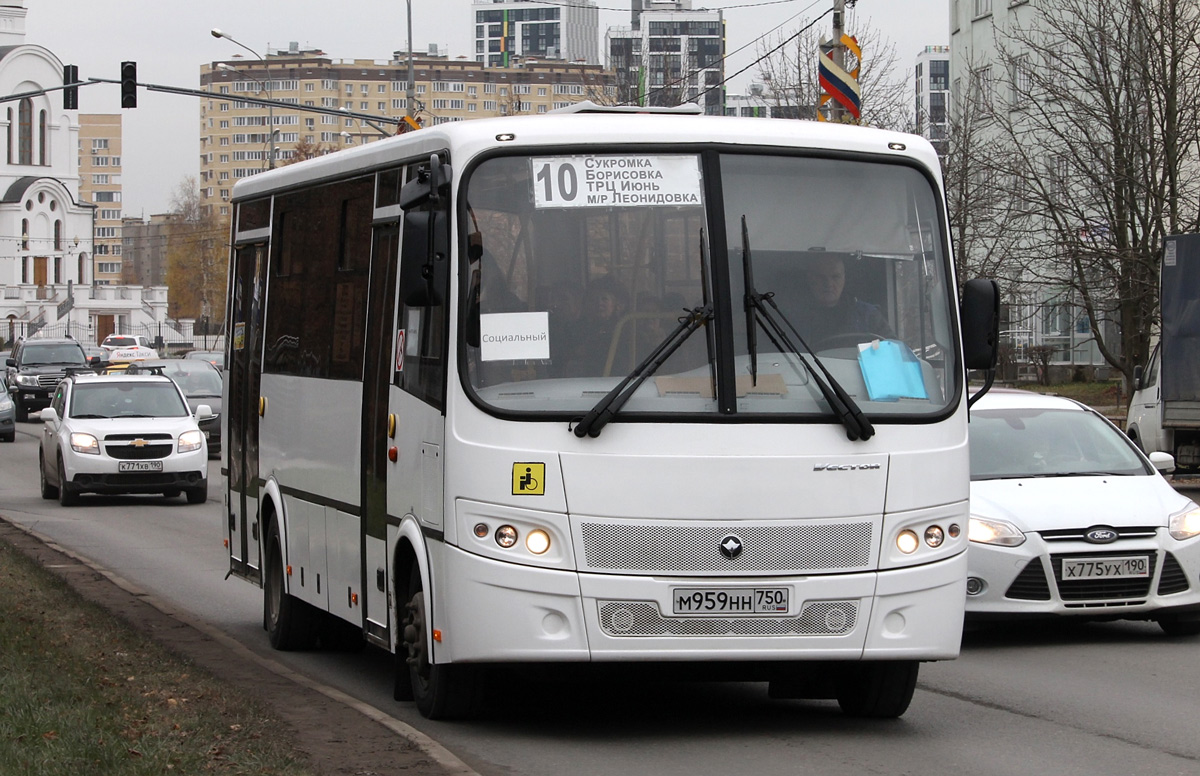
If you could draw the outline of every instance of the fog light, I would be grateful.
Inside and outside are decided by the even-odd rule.
[[[966,589],[969,596],[973,596],[981,594],[984,590],[986,586],[982,579],[974,577],[968,577]]]
[[[916,551],[919,545],[919,540],[915,532],[911,530],[905,530],[898,535],[896,541],[897,548],[904,554],[910,554]]]
[[[502,525],[495,531],[495,539],[498,545],[504,548],[511,548],[516,544],[518,537],[518,533],[516,528],[510,525]]]
[[[533,554],[538,555],[544,554],[550,547],[550,536],[543,530],[539,529],[535,529],[528,534],[525,541],[527,549]]]
[[[477,523],[473,529],[474,535],[479,538],[485,538],[489,532],[489,528],[487,524],[483,523]]]
[[[943,530],[940,526],[935,525],[927,528],[924,534],[926,544],[932,548],[939,547],[943,542],[945,538],[945,534]]]

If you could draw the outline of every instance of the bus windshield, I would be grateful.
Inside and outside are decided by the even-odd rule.
[[[649,365],[647,376],[621,408],[621,417],[676,415],[699,420],[730,416],[811,419],[832,414],[830,383],[838,386],[865,415],[895,422],[943,413],[960,391],[953,338],[951,285],[938,197],[929,179],[910,166],[837,158],[737,153],[564,154],[492,157],[479,164],[466,178],[464,346],[467,381],[479,404],[499,414],[537,413],[570,417],[586,412],[630,374]],[[652,355],[686,320],[705,322],[667,354]]]

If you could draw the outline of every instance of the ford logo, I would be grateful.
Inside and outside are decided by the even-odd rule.
[[[1098,544],[1107,544],[1116,541],[1119,537],[1117,531],[1111,528],[1105,527],[1094,527],[1087,530],[1084,536],[1085,540],[1091,543]]]

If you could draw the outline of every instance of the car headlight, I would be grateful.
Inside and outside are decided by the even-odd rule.
[[[14,405],[7,390],[0,390],[0,410],[8,410]]]
[[[969,522],[968,539],[973,542],[1011,547],[1020,546],[1025,540],[1025,535],[1014,525],[1005,521],[981,518],[972,516]]]
[[[37,375],[22,375],[18,374],[16,377],[16,383],[21,386],[32,387],[37,387],[39,383]]]
[[[190,452],[198,449],[202,446],[204,438],[203,433],[198,430],[191,430],[181,434],[178,441],[178,453]]]
[[[1184,511],[1171,515],[1168,526],[1170,535],[1175,539],[1181,541],[1192,538],[1200,534],[1200,507],[1192,503]]]
[[[99,455],[100,452],[97,438],[90,434],[74,432],[70,436],[70,443],[71,447],[74,451],[79,453]]]

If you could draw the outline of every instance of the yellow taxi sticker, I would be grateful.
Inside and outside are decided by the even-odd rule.
[[[513,464],[512,495],[544,495],[545,483],[545,463],[518,462]]]

